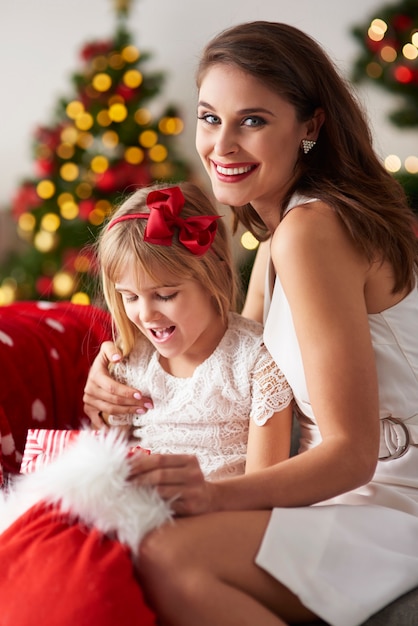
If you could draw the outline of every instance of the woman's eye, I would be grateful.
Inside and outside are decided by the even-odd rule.
[[[262,126],[266,124],[266,122],[263,118],[256,116],[252,116],[244,119],[242,123],[246,126],[251,127],[257,127]]]
[[[206,113],[202,115],[198,115],[198,120],[202,120],[211,125],[215,125],[220,124],[220,118],[217,116],[213,114],[209,113]]]

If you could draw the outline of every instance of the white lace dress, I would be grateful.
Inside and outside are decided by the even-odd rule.
[[[167,373],[159,364],[159,354],[151,344],[144,341],[123,361],[115,367],[113,375],[119,380],[124,381],[152,398],[154,407],[145,414],[133,416],[133,421],[140,434],[140,445],[154,453],[176,453],[195,454],[198,458],[205,476],[211,480],[237,475],[244,473],[249,423],[250,417],[261,426],[275,413],[289,405],[293,396],[285,378],[264,346],[262,325],[233,313],[229,315],[228,329],[212,355],[198,366],[190,378],[177,378]]]
[[[396,305],[378,314],[369,315],[370,330],[375,354],[379,386],[381,429],[380,457],[393,456],[390,460],[380,460],[373,478],[367,485],[317,506],[274,510],[257,559],[257,564],[283,583],[299,596],[304,604],[333,626],[357,626],[393,600],[418,585],[418,314],[418,285],[410,294]],[[310,402],[300,352],[289,305],[277,276],[267,316],[264,337],[267,346],[291,385],[300,412],[301,452],[320,443],[321,437]],[[289,209],[309,199],[294,198]],[[408,431],[411,445],[404,450]],[[349,452],[355,464],[355,449]],[[390,421],[389,416],[395,416],[399,421]],[[272,283],[267,276],[266,285]]]

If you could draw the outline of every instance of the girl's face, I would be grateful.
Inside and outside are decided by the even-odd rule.
[[[204,166],[210,177],[215,197],[220,203],[240,207],[250,202],[268,226],[277,226],[278,214],[277,209],[294,176],[294,168],[300,152],[301,139],[309,137],[307,122],[302,123],[297,120],[294,107],[254,78],[234,67],[218,64],[209,69],[204,75],[199,92],[196,146]]]
[[[166,370],[178,376],[189,376],[197,365],[201,363],[214,351],[225,331],[221,318],[215,309],[209,293],[197,281],[180,279],[174,276],[167,276],[166,271],[156,280],[144,273],[138,286],[137,273],[128,267],[114,287],[121,295],[126,315],[154,346],[161,356],[159,361]]]

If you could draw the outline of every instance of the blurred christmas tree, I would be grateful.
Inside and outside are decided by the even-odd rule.
[[[398,107],[389,114],[390,121],[400,128],[418,128],[418,0],[402,0],[376,10],[374,14],[365,25],[355,27],[351,32],[359,42],[363,50],[356,61],[353,70],[353,80],[357,82],[369,80],[396,96]],[[418,213],[418,155],[412,155],[405,160],[405,167],[396,171],[394,175],[404,187],[414,211]]]
[[[18,299],[70,299],[75,302],[89,302],[97,290],[97,278],[91,246],[104,219],[124,195],[137,187],[155,181],[175,182],[189,177],[188,167],[175,151],[175,136],[182,132],[183,124],[174,107],[169,107],[156,119],[147,107],[149,101],[160,93],[164,77],[162,73],[146,73],[144,67],[150,55],[139,50],[133,42],[126,24],[129,11],[130,0],[116,0],[116,29],[112,39],[89,42],[81,50],[81,68],[72,77],[74,93],[59,100],[53,121],[35,132],[33,144],[35,175],[22,181],[12,202],[11,211],[17,222],[18,235],[26,242],[21,251],[12,255],[2,266],[0,273],[0,305]]]

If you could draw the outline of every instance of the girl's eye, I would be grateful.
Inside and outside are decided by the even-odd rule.
[[[213,114],[209,113],[206,113],[202,115],[198,115],[198,119],[203,121],[211,125],[215,125],[220,124],[220,118],[217,116]]]
[[[258,127],[262,126],[266,124],[266,121],[262,118],[258,116],[252,116],[244,119],[242,123],[244,126],[253,127]]]
[[[167,295],[157,294],[155,294],[157,299],[161,301],[166,302],[172,300],[176,297],[178,292],[175,292],[175,293]]]
[[[123,295],[123,300],[127,303],[131,303],[135,301],[136,301],[137,297],[136,295]]]

